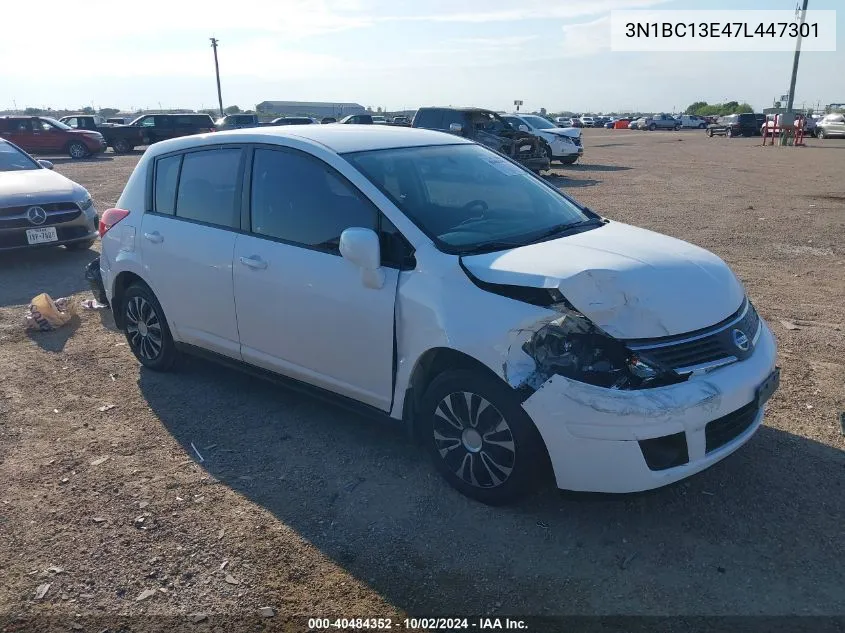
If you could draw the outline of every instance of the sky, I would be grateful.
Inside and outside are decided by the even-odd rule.
[[[219,39],[219,60],[224,104],[248,109],[265,100],[348,102],[394,110],[429,105],[477,106],[510,111],[516,98],[524,102],[523,110],[594,112],[629,111],[677,111],[696,101],[744,100],[760,110],[788,91],[793,53],[612,53],[609,44],[609,11],[616,9],[794,9],[796,0],[416,0],[251,0],[242,4],[226,0],[146,0],[138,5],[92,0],[70,7],[65,0],[41,0],[36,10],[18,1],[4,8],[0,44],[0,109],[49,106],[54,108],[113,107],[124,109],[216,107],[217,100],[210,36]],[[796,106],[845,102],[845,4],[840,0],[810,0],[810,9],[837,9],[837,52],[802,53],[796,96]]]

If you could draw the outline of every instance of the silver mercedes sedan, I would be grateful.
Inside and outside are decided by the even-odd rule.
[[[0,251],[63,245],[70,250],[84,250],[92,246],[97,236],[98,216],[91,196],[84,187],[53,171],[53,164],[45,160],[36,160],[11,142],[0,139]]]

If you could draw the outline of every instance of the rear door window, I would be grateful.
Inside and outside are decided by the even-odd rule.
[[[455,123],[461,125],[462,128],[466,128],[466,117],[464,112],[461,111],[447,110],[443,112],[440,129],[449,131],[451,124]]]
[[[221,227],[238,229],[240,225],[240,216],[238,200],[238,193],[243,153],[242,148],[222,148],[186,153],[183,158],[176,202],[175,216]]]

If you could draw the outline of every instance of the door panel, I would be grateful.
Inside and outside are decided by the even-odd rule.
[[[236,235],[233,231],[177,219],[173,217],[147,213],[143,218],[140,238],[144,275],[162,305],[175,338],[180,341],[202,347],[240,360],[237,320],[235,314],[232,275],[232,257]]]
[[[369,289],[362,284],[360,269],[337,255],[242,234],[237,237],[234,255],[234,286],[242,356],[245,361],[322,387],[387,411],[392,400],[394,325],[394,305],[398,274],[397,270],[385,268],[386,280],[382,289]],[[256,267],[254,262],[260,262],[267,267]]]
[[[234,290],[243,359],[388,411],[392,400],[394,336],[394,303],[399,271],[385,268],[386,281],[380,289],[364,287],[360,268],[341,257],[337,248],[342,231],[353,226],[377,230],[379,212],[373,203],[336,170],[311,155],[294,150],[257,148],[253,155],[249,191],[249,234],[238,235],[234,255]]]

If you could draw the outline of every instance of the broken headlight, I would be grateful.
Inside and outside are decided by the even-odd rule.
[[[612,389],[639,389],[661,386],[684,380],[673,372],[662,370],[636,355],[622,343],[603,332],[586,317],[575,310],[563,308],[564,314],[542,327],[523,345],[523,349],[537,364],[536,374],[544,380],[556,374],[585,383]]]

